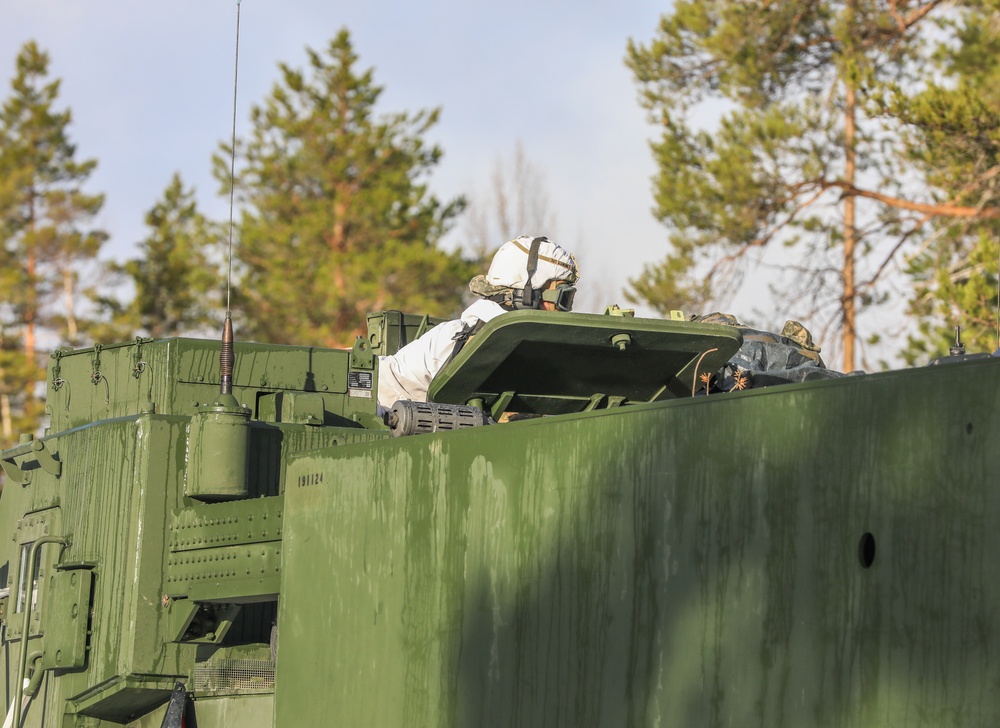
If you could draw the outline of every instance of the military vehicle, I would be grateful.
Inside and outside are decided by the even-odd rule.
[[[0,653],[6,726],[444,726],[845,726],[994,726],[1000,723],[1000,622],[993,611],[1000,605],[1000,509],[993,447],[1000,439],[1000,360],[961,355],[918,369],[717,390],[727,366],[746,351],[745,330],[723,324],[519,310],[489,322],[433,381],[431,403],[400,403],[384,418],[377,413],[378,355],[392,352],[436,322],[395,312],[371,316],[369,334],[348,351],[227,342],[149,339],[54,353],[48,371],[48,430],[0,454],[6,481],[0,499]]]

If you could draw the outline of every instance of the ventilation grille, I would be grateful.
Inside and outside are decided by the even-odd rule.
[[[195,665],[194,686],[196,693],[218,695],[264,693],[274,692],[274,663],[268,660],[246,659],[231,659],[229,660],[217,660]]]

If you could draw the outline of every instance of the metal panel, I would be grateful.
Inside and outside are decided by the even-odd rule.
[[[432,381],[429,393],[434,402],[461,404],[480,399],[488,406],[499,400],[512,411],[545,414],[563,414],[591,408],[692,395],[699,373],[716,372],[739,348],[743,337],[735,327],[623,317],[529,311],[517,311],[497,317],[488,323]]]
[[[225,503],[198,506],[177,510],[171,518],[169,548],[171,552],[167,563],[165,593],[172,598],[185,597],[195,600],[213,602],[240,602],[271,599],[277,595],[280,580],[283,497],[277,496]]]
[[[86,664],[88,624],[91,599],[92,573],[88,568],[53,572],[49,582],[49,602],[46,609],[46,631],[42,664],[45,669],[74,669],[82,667]]]
[[[384,311],[377,313],[370,313],[367,317],[368,341],[374,353],[379,356],[395,354],[399,349],[415,340],[435,326],[448,320],[425,315],[411,314],[406,314],[399,311]]]
[[[837,726],[845,728],[1000,725],[995,689],[1000,683],[1000,627],[993,613],[1000,600],[1000,490],[996,486],[994,445],[1000,438],[1000,365],[993,361],[778,388],[399,440],[302,456],[290,467],[286,497],[286,531],[275,701],[277,725],[594,726]],[[323,675],[320,692],[310,675]]]
[[[140,339],[127,344],[103,345],[76,351],[59,350],[54,354],[49,374],[50,384],[47,401],[52,431],[60,431],[101,420],[143,413],[190,415],[199,407],[214,402],[219,392],[219,343],[213,341],[189,339],[150,340]],[[326,405],[330,408],[346,398],[349,354],[339,350],[244,343],[235,344],[234,394],[241,403],[254,407],[259,392],[291,391],[315,392],[326,396]],[[349,407],[339,404],[338,409],[374,411],[374,405],[365,409],[361,403],[351,402]]]

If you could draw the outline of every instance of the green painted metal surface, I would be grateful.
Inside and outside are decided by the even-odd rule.
[[[348,352],[245,344],[238,346],[234,391],[238,399],[221,414],[239,422],[222,422],[222,436],[205,433],[218,417],[218,344],[180,339],[61,352],[51,363],[48,403],[53,420],[45,438],[27,442],[2,454],[6,483],[0,499],[0,532],[8,537],[0,561],[9,595],[0,599],[0,688],[9,707],[19,686],[19,664],[40,676],[38,693],[24,710],[24,726],[79,726],[124,724],[162,706],[177,679],[193,684],[201,665],[236,664],[229,658],[251,644],[267,643],[276,609],[281,560],[281,498],[289,455],[294,451],[387,437],[384,428],[364,429],[374,417],[374,399],[348,390],[349,373],[361,364]],[[34,579],[23,562],[36,540],[59,539],[40,547]],[[230,503],[200,502],[237,497]],[[269,712],[259,724],[272,725]]]
[[[23,673],[34,680],[23,713],[26,728],[159,727],[165,703],[178,680],[189,689],[199,726],[750,726],[996,726],[1000,718],[992,697],[999,682],[998,570],[990,558],[1000,545],[994,445],[1000,438],[1000,362],[993,359],[715,396],[686,397],[699,371],[715,369],[739,340],[715,327],[581,315],[543,318],[510,314],[509,324],[480,332],[440,381],[458,399],[492,397],[481,382],[508,381],[513,395],[492,402],[533,411],[545,402],[593,410],[455,432],[393,439],[375,414],[376,354],[420,332],[422,317],[373,317],[371,335],[347,351],[238,344],[233,386],[239,437],[206,441],[203,428],[218,397],[218,343],[184,339],[134,342],[59,354],[50,365],[47,435],[0,454],[6,478],[0,504],[0,690],[11,708]]]
[[[157,341],[140,339],[133,343],[99,346],[74,352],[60,351],[54,354],[49,369],[49,389],[46,408],[51,418],[50,432],[64,431],[73,427],[136,413],[152,401],[157,413],[191,416],[199,407],[212,404],[219,397],[219,342],[179,338]],[[359,416],[375,410],[369,399],[349,395],[349,352],[303,347],[237,343],[235,347],[236,364],[233,375],[233,392],[239,402],[258,413],[258,402],[283,393],[314,393],[323,399],[328,420],[321,424],[348,426]]]
[[[480,401],[497,416],[505,409],[534,414],[553,415],[624,404],[691,396],[698,387],[698,373],[715,372],[739,349],[742,338],[735,327],[610,316],[598,316],[526,310],[506,314],[490,321],[432,381],[429,393],[432,401],[459,404]]]
[[[277,724],[487,726],[990,726],[1000,718],[993,688],[1000,683],[1000,625],[992,615],[1000,597],[1000,571],[991,556],[1000,546],[995,522],[1000,506],[991,445],[1000,434],[1000,362],[991,361],[686,401],[305,454],[296,458],[289,474],[318,484],[288,489],[276,704]],[[326,675],[322,693],[294,676]]]

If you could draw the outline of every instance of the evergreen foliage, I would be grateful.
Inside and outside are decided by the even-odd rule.
[[[913,95],[895,94],[891,111],[906,124],[903,137],[911,160],[938,189],[942,202],[969,211],[962,217],[933,221],[928,226],[932,232],[909,258],[908,272],[915,284],[908,312],[919,324],[904,354],[909,363],[924,363],[929,358],[944,355],[955,340],[955,326],[960,327],[967,351],[994,351],[998,346],[998,297],[997,278],[1000,267],[1000,226],[996,218],[1000,202],[1000,25],[997,21],[1000,2],[967,2],[964,13],[949,21],[948,28],[957,42],[939,45],[936,56],[941,76]]]
[[[49,58],[34,42],[27,42],[17,58],[17,73],[12,82],[12,92],[0,112],[0,168],[6,181],[3,212],[3,238],[7,250],[14,254],[21,266],[21,285],[11,292],[17,321],[23,322],[25,346],[29,353],[34,352],[37,329],[49,325],[63,341],[74,345],[79,331],[75,306],[80,268],[95,259],[107,234],[88,227],[103,205],[103,195],[86,194],[82,188],[97,164],[95,160],[77,161],[75,146],[68,137],[71,112],[54,110],[60,81],[47,81]],[[57,299],[61,299],[62,306],[50,306]]]
[[[180,174],[175,173],[159,201],[146,213],[145,221],[150,231],[148,237],[138,244],[139,256],[122,264],[111,264],[110,268],[119,283],[130,283],[135,292],[128,304],[94,292],[99,301],[111,315],[110,320],[102,326],[96,338],[103,340],[126,339],[138,333],[154,338],[196,334],[216,334],[221,331],[225,302],[221,294],[225,284],[225,272],[220,266],[222,243],[218,226],[211,223],[198,211],[193,190],[185,189]]]
[[[322,54],[308,48],[309,74],[282,64],[280,80],[262,106],[253,107],[250,139],[236,145],[241,162],[235,188],[242,208],[236,252],[240,284],[233,298],[241,335],[275,343],[310,342],[323,346],[346,346],[365,330],[366,312],[395,308],[448,316],[460,310],[464,289],[475,270],[456,253],[444,253],[436,245],[464,203],[459,199],[444,204],[429,193],[424,179],[442,156],[439,147],[425,144],[422,138],[437,121],[439,112],[397,113],[375,117],[375,106],[382,89],[374,84],[372,71],[356,71],[357,58],[346,30],[340,31]],[[228,149],[216,157],[216,175],[228,193],[229,175]]]
[[[940,186],[947,181],[954,189],[975,182],[968,176],[947,180],[934,176],[935,163],[919,165],[919,133],[911,131],[909,144],[902,133],[909,124],[923,124],[911,99],[932,86],[947,44],[969,48],[964,32],[973,28],[981,3],[957,7],[934,0],[812,0],[800,3],[679,0],[661,20],[656,38],[647,45],[629,43],[627,62],[640,85],[643,103],[664,131],[653,147],[659,169],[655,188],[657,217],[669,227],[672,252],[631,282],[630,298],[662,310],[685,307],[700,308],[739,282],[748,255],[777,243],[797,248],[780,291],[799,306],[811,301],[814,314],[826,313],[827,326],[841,330],[845,369],[854,369],[858,309],[884,299],[884,274],[900,248],[924,239],[931,219],[983,215],[981,188],[971,195],[979,201],[949,199]],[[698,128],[706,108],[722,111],[717,129]]]
[[[4,300],[0,312],[0,367],[0,418],[5,439],[13,432],[35,430],[41,406],[34,396],[34,383],[43,377],[43,363],[39,361],[39,336],[44,330],[65,343],[77,344],[80,331],[80,313],[77,308],[80,271],[95,258],[107,235],[90,225],[103,204],[103,195],[87,194],[82,189],[96,165],[94,160],[77,161],[75,146],[68,137],[71,112],[55,110],[60,81],[48,81],[49,56],[30,41],[19,50],[11,92],[0,110],[0,239],[2,243]]]

